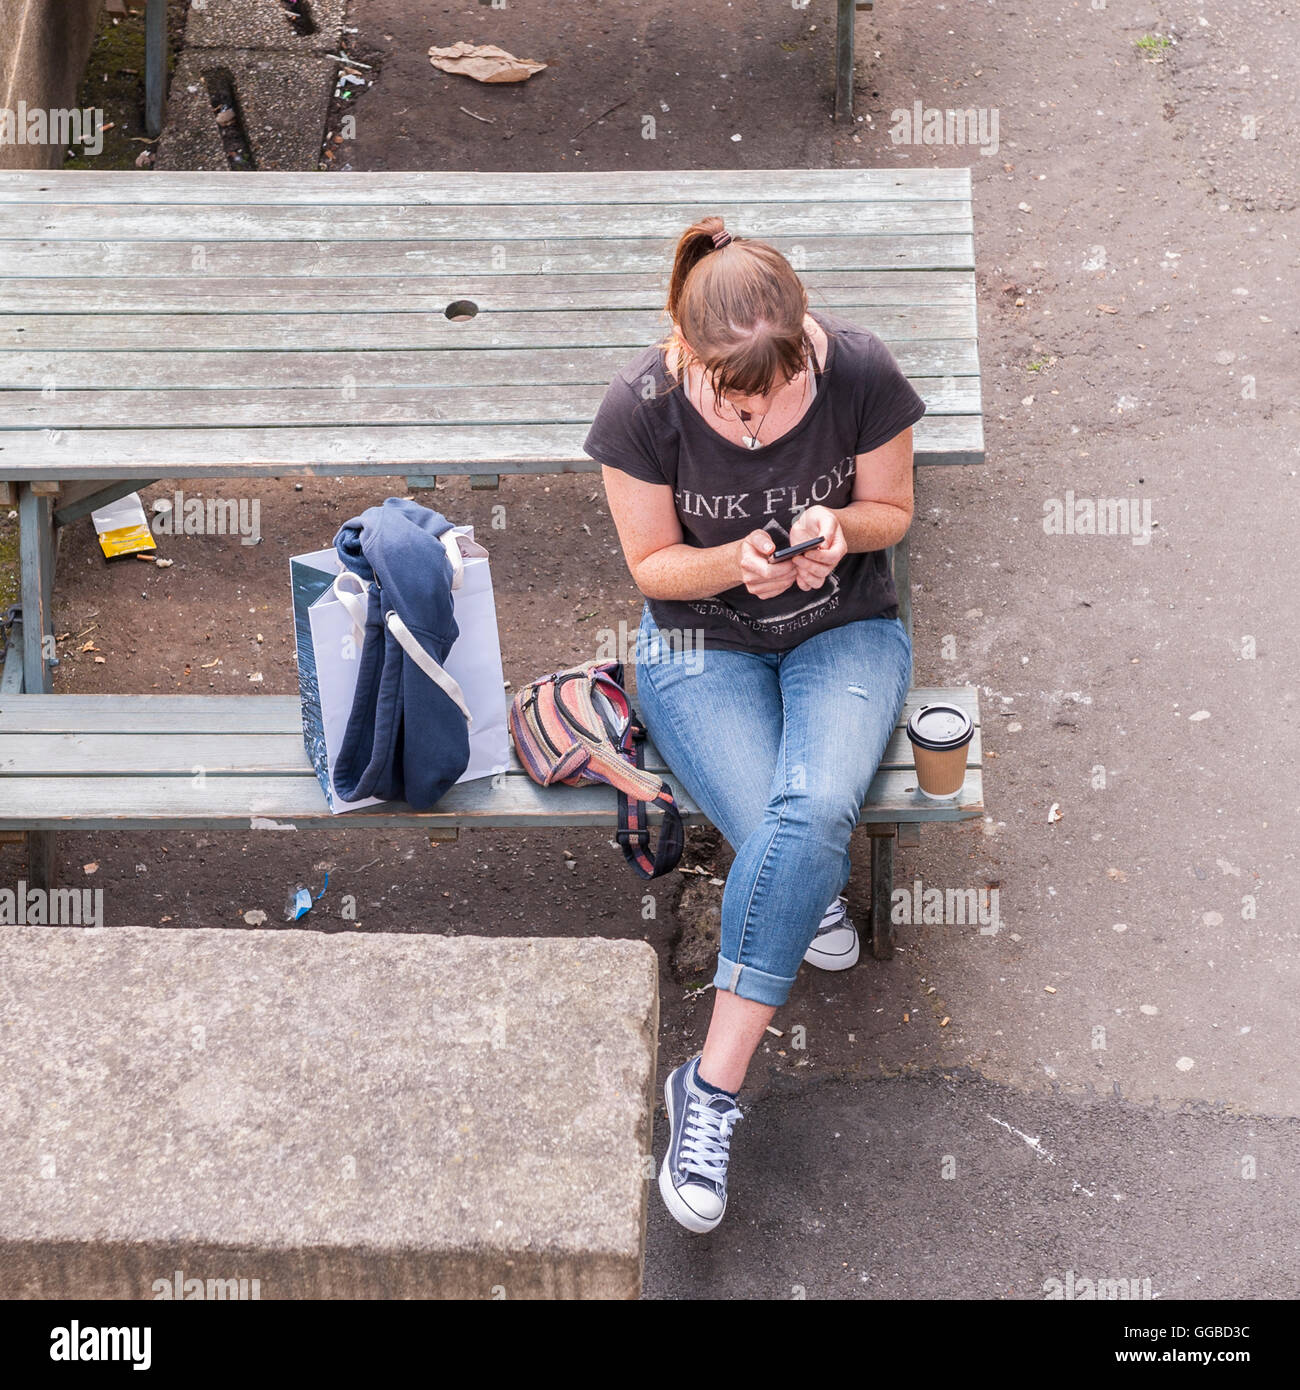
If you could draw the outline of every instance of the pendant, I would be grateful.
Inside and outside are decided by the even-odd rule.
[[[756,438],[746,435],[742,435],[742,439],[745,446],[751,449],[760,448],[760,441]]]

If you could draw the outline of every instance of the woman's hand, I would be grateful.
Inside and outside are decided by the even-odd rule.
[[[774,564],[767,558],[777,547],[771,534],[763,530],[755,530],[748,534],[741,543],[739,559],[743,585],[750,593],[761,599],[773,598],[787,590],[796,579],[796,559],[790,559]]]
[[[802,590],[814,590],[820,588],[847,552],[847,543],[837,513],[832,509],[819,505],[806,508],[790,527],[790,543],[794,545],[821,535],[824,539],[824,544],[795,557],[786,563],[794,566],[795,580]]]

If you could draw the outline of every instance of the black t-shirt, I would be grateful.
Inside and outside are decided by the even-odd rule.
[[[759,528],[771,532],[778,546],[789,545],[789,528],[804,508],[816,504],[839,509],[851,503],[856,456],[880,447],[924,416],[925,406],[877,335],[835,315],[818,312],[812,315],[827,333],[828,350],[815,395],[802,418],[784,436],[755,450],[727,440],[710,427],[667,373],[659,345],[645,349],[615,377],[603,399],[583,446],[595,461],[642,480],[671,487],[685,543],[705,548],[730,543]],[[885,551],[847,554],[819,590],[805,591],[794,585],[773,599],[756,599],[742,584],[709,599],[683,601],[649,600],[652,616],[661,628],[702,631],[706,646],[753,651],[785,651],[818,632],[863,619],[897,616],[897,598]]]

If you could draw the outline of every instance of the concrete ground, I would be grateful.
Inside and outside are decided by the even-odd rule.
[[[359,107],[352,167],[763,167],[968,163],[973,168],[989,462],[980,470],[923,473],[914,540],[918,679],[979,684],[985,710],[987,824],[926,831],[921,849],[901,853],[900,883],[999,889],[1001,931],[940,924],[905,927],[902,957],[857,973],[893,977],[871,1018],[893,1036],[855,1069],[922,1073],[870,1081],[812,1080],[817,1055],[853,1027],[861,979],[814,979],[778,1023],[810,1020],[805,1057],[774,1045],[752,1070],[759,1094],[737,1142],[734,1208],[716,1236],[692,1241],[652,1202],[647,1291],[651,1296],[861,1296],[1036,1297],[1067,1269],[1149,1277],[1163,1296],[1297,1296],[1293,1179],[1297,1149],[1296,918],[1296,557],[1292,541],[1298,482],[1295,85],[1300,22],[1262,3],[883,5],[860,21],[857,138],[827,122],[832,6],[762,13],[737,5],[612,5],[495,11],[448,5],[435,23],[383,1],[354,7],[359,44],[387,53],[380,80]],[[423,48],[464,37],[556,63],[522,88],[484,89],[427,71]],[[891,112],[915,103],[997,112],[999,152],[893,144]],[[1150,504],[1150,539],[1045,533],[1045,509],[1068,494]],[[664,1037],[665,1067],[697,1043]],[[638,138],[644,112],[657,114],[656,139]],[[943,1154],[955,1156],[950,1186],[937,1177]]]
[[[668,1221],[651,1191],[647,1296],[1043,1298],[1048,1280],[1146,1278],[1160,1297],[1294,1297],[1300,1048],[1296,1041],[1297,609],[1300,438],[1295,129],[1299,19],[1264,3],[885,3],[859,21],[857,135],[829,122],[833,7],[647,2],[505,7],[353,0],[349,50],[377,70],[335,167],[520,169],[971,165],[989,461],[981,469],[923,472],[915,523],[916,681],[978,684],[984,709],[988,822],[926,831],[920,848],[899,854],[899,884],[998,891],[999,930],[940,923],[902,925],[899,957],[839,976],[805,974],[751,1072],[727,1222],[713,1237],[691,1238]],[[709,1007],[670,974],[671,912],[647,926],[616,855],[593,836],[479,834],[431,853],[419,838],[335,832],[312,844],[349,864],[367,930],[648,935],[664,958],[661,1073],[699,1048]],[[191,651],[139,601],[139,576],[105,575],[89,540],[70,538],[59,625],[76,633],[96,611],[110,661],[61,667],[60,689],[188,689],[190,657],[233,652],[266,673],[266,693],[295,689],[283,562],[338,509],[375,493],[375,480],[264,497],[270,539],[226,581],[199,553],[158,580],[198,637]],[[523,520],[493,543],[508,676],[516,680],[570,662],[582,614],[632,614],[635,598],[589,479],[507,482],[502,497]],[[293,874],[259,845],[181,837],[65,837],[67,865],[100,860],[111,921],[240,926],[243,909],[278,902]],[[998,152],[891,142],[891,112],[917,103],[998,113]],[[520,87],[486,87],[433,71],[425,50],[464,38],[552,64]],[[1126,499],[1151,519],[1150,538],[1047,533],[1044,516],[1070,499]],[[580,507],[595,536],[588,576],[576,578],[556,549]],[[436,505],[484,525],[490,502],[456,482]],[[229,630],[231,585],[269,639],[262,650]]]

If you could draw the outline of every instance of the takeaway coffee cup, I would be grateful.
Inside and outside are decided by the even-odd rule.
[[[912,715],[907,724],[907,733],[912,745],[919,789],[926,796],[937,799],[948,799],[959,793],[964,783],[967,747],[973,735],[973,724],[969,715],[957,705],[943,703],[921,705]]]

